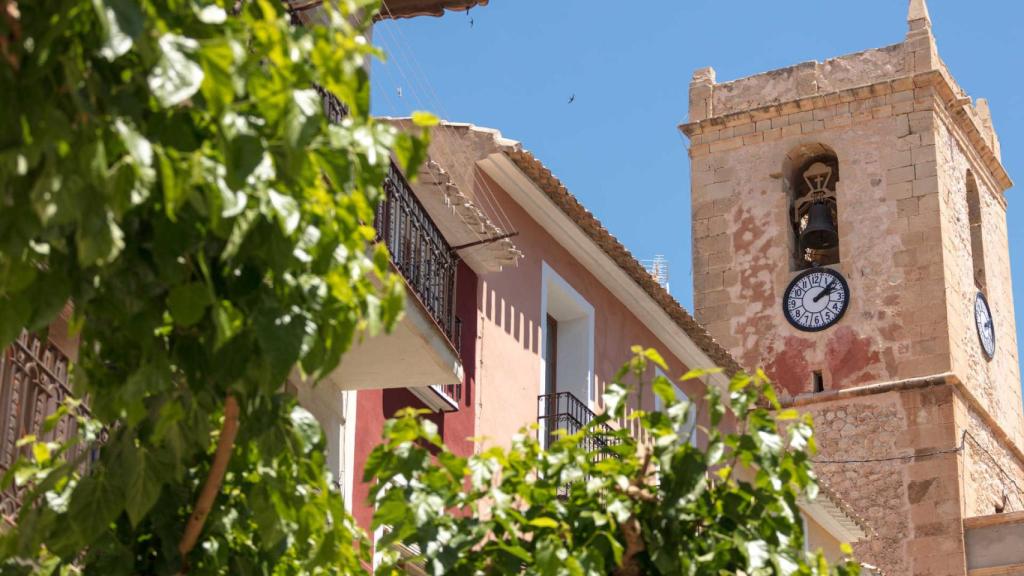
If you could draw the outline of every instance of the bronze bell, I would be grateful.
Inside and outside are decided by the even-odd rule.
[[[800,236],[800,245],[802,249],[828,250],[838,246],[838,235],[829,204],[822,202],[815,202],[809,207],[807,224]]]

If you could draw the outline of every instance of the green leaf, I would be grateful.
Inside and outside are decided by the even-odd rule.
[[[148,77],[148,86],[162,107],[168,108],[178,105],[192,97],[200,88],[204,75],[203,69],[186,55],[198,51],[199,43],[194,39],[174,34],[166,33],[159,38],[158,42],[161,58]]]
[[[539,518],[534,518],[528,521],[528,525],[539,528],[547,528],[554,529],[559,527],[559,523],[555,520],[551,518],[547,517],[537,517]]]
[[[123,463],[122,473],[126,476],[125,495],[125,510],[133,526],[137,526],[146,516],[158,500],[163,484],[162,480],[163,474],[159,465],[146,449],[141,447],[126,447],[122,455]]]
[[[392,149],[398,164],[403,174],[411,181],[416,181],[419,172],[419,168],[426,159],[428,150],[428,141],[425,134],[420,138],[414,138],[406,134],[401,134],[397,135],[394,143]]]
[[[204,73],[201,90],[207,106],[215,111],[224,110],[232,103],[235,97],[234,58],[234,52],[231,41],[226,39],[219,39],[205,42],[198,54],[198,59]],[[217,5],[209,5],[204,11],[211,8],[220,9]]]
[[[643,352],[644,357],[648,360],[652,362],[663,370],[667,371],[668,367],[662,356],[655,349],[651,348],[646,348]]]
[[[414,124],[421,127],[432,127],[439,124],[439,118],[433,114],[423,111],[412,111],[411,118]]]
[[[143,31],[145,26],[145,17],[139,5],[139,3],[133,0],[105,0],[104,4],[113,11],[117,24],[125,34],[132,38],[138,38]]]
[[[272,214],[278,222],[283,233],[287,235],[291,234],[297,229],[300,219],[300,213],[298,204],[294,198],[281,194],[273,190],[268,190],[269,204],[272,209]]]
[[[114,126],[121,138],[121,140],[134,162],[143,167],[151,167],[153,164],[153,148],[149,140],[140,134],[131,126],[130,122],[118,117],[114,122]]]
[[[224,23],[227,18],[227,14],[225,10],[216,4],[211,4],[201,7],[193,3],[193,9],[198,19],[203,23],[219,25]]]
[[[625,405],[629,395],[629,390],[625,387],[615,381],[607,387],[603,396],[603,401],[607,411],[613,417],[621,417],[624,415]]]
[[[777,413],[776,420],[780,421],[784,421],[795,420],[799,418],[799,412],[795,409],[790,408]]]
[[[195,282],[187,284],[175,286],[171,291],[167,299],[167,306],[176,324],[183,327],[191,326],[202,318],[206,309],[211,303],[207,287],[203,284]]]
[[[175,167],[168,151],[161,149],[158,152],[158,163],[161,186],[163,194],[164,208],[166,215],[172,222],[176,220],[176,214],[178,209],[184,202],[186,198],[185,192],[175,173]]]
[[[294,366],[298,363],[306,328],[306,319],[299,316],[280,314],[275,314],[269,310],[260,312],[255,319],[256,335],[270,367],[269,380],[277,385],[284,381]]]
[[[120,478],[116,485],[105,473],[101,471],[82,478],[73,494],[69,508],[69,518],[72,526],[84,543],[90,544],[105,531],[124,507],[124,502],[122,489],[126,483],[126,478]]]
[[[666,406],[670,406],[676,402],[675,386],[662,376],[656,376],[652,381],[652,391],[664,402]]]
[[[130,50],[133,44],[132,38],[122,30],[121,24],[112,7],[102,0],[91,0],[106,40],[98,53],[108,61],[113,61],[125,54]]]
[[[169,383],[169,375],[165,370],[151,362],[146,362],[129,377],[120,392],[120,399],[123,403],[123,410],[126,421],[129,425],[136,425],[148,415],[147,409],[144,401],[147,396],[158,394],[166,389]]]
[[[290,414],[290,418],[292,423],[307,449],[313,449],[320,443],[322,435],[322,429],[320,424],[310,412],[300,406],[296,405],[292,410]]]
[[[51,456],[51,452],[46,443],[37,442],[32,445],[33,455],[37,463],[41,466],[45,466],[50,462]]]
[[[753,540],[745,543],[745,553],[748,559],[749,573],[753,573],[766,566],[769,558],[769,551],[767,543],[762,540]]]
[[[20,335],[30,316],[31,311],[24,301],[20,298],[11,299],[0,297],[0,349],[4,350]]]
[[[497,544],[501,550],[512,555],[523,562],[532,562],[533,558],[526,549],[518,545],[510,545],[499,541]]]
[[[215,306],[214,313],[214,318],[216,329],[216,339],[215,348],[218,349],[234,337],[241,330],[243,323],[243,317],[234,307],[229,301],[221,301]]]
[[[81,225],[76,231],[76,239],[79,262],[84,266],[100,265],[110,263],[120,254],[124,247],[124,234],[111,212],[94,209],[82,214]]]
[[[707,455],[707,465],[710,467],[715,465],[720,462],[725,451],[725,444],[719,441],[717,442],[713,442],[708,446]]]
[[[30,262],[23,261],[19,259],[13,259],[8,261],[0,260],[0,272],[4,272],[0,279],[0,293],[8,293],[19,292],[34,282],[38,275],[38,269]]]

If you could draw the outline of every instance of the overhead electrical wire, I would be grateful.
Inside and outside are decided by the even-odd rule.
[[[478,227],[466,220],[465,216],[458,210],[452,210],[459,219],[468,229],[472,230],[476,238],[480,240],[485,240],[486,238],[482,231],[479,230]],[[386,90],[382,90],[378,92],[387,100],[387,104],[394,109],[399,109],[399,104],[392,96],[390,92]],[[392,69],[386,66],[382,66],[384,73],[391,79],[392,83],[397,84]]]
[[[964,452],[968,439],[989,458],[995,467],[1013,486],[1016,490],[1015,495],[1024,510],[1024,491],[1012,476],[1004,470],[997,460],[968,430],[964,430],[959,445],[952,448],[940,449],[921,453],[879,458],[849,459],[811,459],[812,464],[824,464],[828,465],[841,464],[860,464],[879,463],[911,460],[946,454],[951,454]],[[1004,491],[1006,491],[1006,483],[1002,483]]]
[[[447,112],[439,100],[431,83],[422,70],[413,50],[408,47],[408,43],[401,28],[397,28],[397,32],[392,31],[389,26],[383,26],[378,28],[391,37],[391,42],[400,54],[412,66],[408,75],[400,62],[395,62],[395,66],[407,85],[411,88],[419,106],[425,109],[433,109],[443,117],[447,116]],[[502,232],[510,232],[514,230],[510,219],[485,178],[475,168],[471,170],[473,181],[477,187],[477,197],[480,201],[481,207],[486,207]],[[439,145],[446,155],[453,157],[451,147],[460,143],[454,128],[443,119],[438,128],[449,138],[438,139]],[[382,10],[391,19],[395,18],[385,0],[382,4]],[[427,106],[421,98],[420,91],[429,102]],[[419,78],[409,78],[416,73]],[[419,90],[420,85],[425,86],[424,90]],[[446,141],[451,139],[451,146]]]
[[[501,220],[500,215],[504,213],[495,199],[490,198],[489,187],[485,187],[485,183],[474,169],[472,172],[474,180],[480,190],[478,195],[482,208],[485,204],[495,220],[498,220],[498,226],[503,229],[510,229],[510,224]],[[426,90],[419,90],[415,79],[409,77],[404,68],[399,62],[395,62],[395,66],[404,80],[406,85],[413,89],[412,95],[416,99],[418,107],[425,109],[433,108],[443,117],[444,113],[439,103],[428,105],[421,98],[421,91],[426,97]],[[458,142],[454,129],[442,121],[439,125],[440,131],[447,137],[434,140],[446,156],[453,157],[451,147],[448,142],[449,137],[454,142]],[[391,42],[395,47],[396,51],[401,51],[402,55],[398,59],[407,58],[409,62],[416,63],[411,51],[406,49],[405,43],[385,25],[381,30],[391,36]],[[393,15],[387,5],[382,3],[383,10],[393,19]],[[429,80],[424,83],[429,87]]]

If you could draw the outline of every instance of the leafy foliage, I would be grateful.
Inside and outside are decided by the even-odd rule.
[[[78,445],[59,446],[29,439],[30,453],[8,476],[29,493],[16,526],[0,539],[5,571],[65,572],[72,563],[87,573],[310,573],[358,570],[367,550],[324,472],[323,439],[282,387],[294,367],[315,380],[331,372],[361,331],[392,327],[401,311],[402,293],[381,246],[372,251],[374,213],[393,149],[406,169],[419,161],[425,143],[370,120],[367,60],[379,54],[361,35],[376,11],[368,0],[325,3],[329,22],[313,28],[292,27],[279,1],[238,2],[239,13],[222,0],[3,0],[0,4],[0,285],[0,349],[23,329],[44,330],[69,300],[75,305],[71,325],[81,341],[73,379],[81,398],[87,395],[95,422],[71,405],[62,409],[79,419]],[[179,553],[179,542],[210,471],[228,397],[240,407],[240,427],[222,487],[196,548]],[[317,84],[347,103],[349,114],[340,125],[326,122]],[[103,429],[103,450],[93,450]]]
[[[292,28],[277,2],[253,0],[235,14],[212,0],[0,0],[0,264],[0,347],[6,347],[23,327],[44,331],[68,301],[74,302],[73,328],[81,343],[72,381],[89,401],[92,417],[70,400],[45,422],[42,436],[22,440],[26,454],[4,478],[27,492],[17,525],[0,535],[0,568],[6,573],[182,573],[279,574],[364,573],[369,559],[367,540],[354,525],[326,473],[319,426],[281,387],[293,370],[316,380],[331,372],[359,333],[393,326],[403,298],[382,248],[371,251],[373,213],[393,150],[408,174],[422,157],[425,139],[401,135],[370,120],[365,62],[378,53],[359,36],[374,13],[368,1],[343,0],[322,27]],[[644,574],[827,574],[823,559],[804,557],[796,504],[799,494],[813,496],[814,484],[804,449],[812,449],[809,423],[767,410],[778,406],[763,378],[736,377],[731,384],[727,408],[711,390],[707,451],[679,441],[686,410],[663,377],[651,382],[668,409],[636,416],[654,441],[641,447],[621,430],[602,459],[580,448],[581,434],[560,438],[546,451],[525,431],[508,452],[496,449],[466,459],[447,452],[433,427],[410,412],[388,423],[385,443],[373,453],[366,474],[377,479],[375,525],[393,528],[381,543],[417,543],[430,573]],[[217,475],[218,441],[231,426],[233,405],[241,412],[230,460],[196,548],[181,545],[205,486]],[[330,91],[349,107],[344,123],[328,125],[315,85]],[[45,437],[65,416],[77,421],[76,441],[60,446]],[[625,385],[616,384],[605,399],[610,411],[597,423],[624,415]],[[618,376],[643,375],[658,355],[645,350]],[[719,430],[724,417],[744,423],[735,434]],[[386,555],[383,571],[398,570],[399,560]],[[855,566],[842,565],[836,573],[855,574]]]
[[[385,569],[397,574],[409,562],[421,563],[428,573],[453,575],[520,573],[546,575],[653,574],[680,575],[857,574],[858,566],[850,561],[830,569],[821,555],[804,554],[798,498],[815,498],[817,488],[807,455],[814,450],[810,420],[779,409],[778,401],[763,374],[733,377],[724,402],[716,388],[710,386],[706,399],[709,426],[705,428],[706,450],[687,443],[688,403],[677,399],[671,382],[658,375],[649,384],[665,404],[664,411],[631,413],[652,440],[641,446],[626,430],[602,431],[607,422],[624,417],[629,375],[641,382],[651,363],[667,368],[655,351],[635,349],[636,356],[617,376],[604,398],[608,411],[577,434],[560,436],[545,450],[530,431],[522,431],[508,451],[497,447],[465,459],[447,451],[434,426],[408,410],[386,425],[385,442],[369,457],[365,480],[374,479],[375,527],[391,527],[378,546],[386,547],[394,543],[419,546],[420,557],[407,559],[390,552]],[[581,441],[586,434],[602,436],[608,446],[603,452],[588,452]],[[697,378],[702,372],[690,372],[683,379]]]

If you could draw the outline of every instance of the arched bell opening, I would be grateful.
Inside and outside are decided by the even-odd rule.
[[[787,155],[783,167],[784,182],[788,197],[788,216],[790,230],[791,270],[795,271],[813,267],[840,263],[837,187],[839,180],[839,166],[838,157],[832,149],[822,144],[806,144],[798,147]]]

